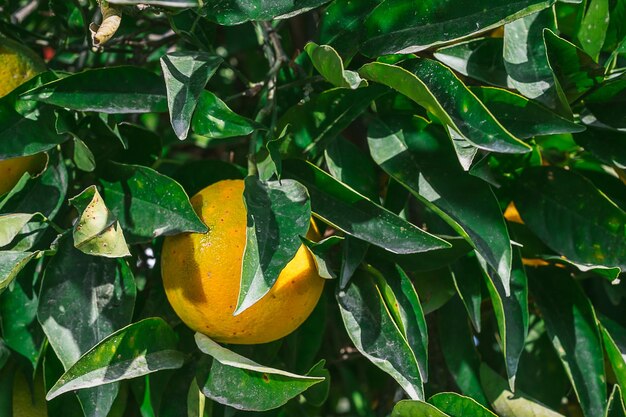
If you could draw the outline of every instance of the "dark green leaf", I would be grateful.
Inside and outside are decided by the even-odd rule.
[[[172,177],[183,186],[188,195],[192,196],[206,187],[221,180],[230,179],[244,179],[245,175],[245,170],[233,164],[228,163],[218,160],[208,160],[192,161],[187,163],[174,173]]]
[[[108,0],[108,2],[112,4],[129,5],[137,6],[140,5],[144,5],[161,6],[171,8],[183,8],[194,7],[198,6],[198,0]]]
[[[476,258],[475,252],[469,255],[462,257],[455,262],[450,267],[454,281],[455,286],[460,297],[464,304],[472,324],[476,332],[480,333],[481,325],[482,284],[483,280],[483,272]]]
[[[626,76],[622,76],[604,82],[595,90],[586,97],[584,101],[588,109],[592,112],[596,119],[605,124],[617,129],[626,129],[626,114],[623,110],[626,99]]]
[[[626,132],[619,131],[592,126],[587,126],[587,130],[581,133],[574,135],[573,137],[577,144],[581,146],[602,162],[609,165],[615,166],[619,168],[626,169]]]
[[[51,346],[62,363],[65,370],[69,370],[83,354],[116,330],[128,324],[132,316],[136,292],[135,284],[131,270],[123,260],[85,255],[74,248],[70,238],[66,237],[60,241],[57,253],[47,265],[40,293],[38,317]],[[118,384],[109,385],[81,391],[78,395],[87,417],[106,416],[118,392]]]
[[[371,124],[368,134],[368,141],[373,158],[383,169],[444,218],[450,225],[467,238],[477,250],[498,273],[508,294],[511,263],[511,248],[509,235],[498,203],[488,184],[481,180],[464,172],[458,164],[448,139],[444,137],[437,126],[425,124],[420,118],[390,120],[388,123],[378,120]]]
[[[503,58],[503,38],[486,37],[474,39],[444,47],[436,50],[433,54],[435,58],[449,67],[462,74],[471,78],[493,85],[504,88],[508,87],[507,74]]]
[[[342,246],[342,256],[339,285],[343,290],[353,275],[364,259],[369,247],[368,243],[359,239],[347,235]]]
[[[600,328],[602,335],[604,347],[607,354],[607,358],[610,364],[620,387],[626,387],[626,360],[624,356],[626,352],[626,330],[616,322],[605,317],[601,317],[600,320],[601,323]]]
[[[109,211],[95,186],[91,186],[68,201],[78,210],[78,219],[74,226],[73,233],[74,246],[81,251],[86,254],[97,256],[103,256],[113,258],[118,257],[131,256],[119,223],[113,214]]]
[[[311,208],[314,214],[326,222],[348,234],[394,253],[413,253],[449,247],[445,241],[427,233],[397,216],[352,190],[312,164],[299,160],[286,160],[284,164],[284,173],[285,177],[296,179],[307,188],[311,199]]]
[[[605,40],[607,30],[610,22],[609,11],[609,0],[588,0],[586,10],[578,32],[577,37],[583,49],[596,60],[597,60]]]
[[[517,208],[526,225],[548,246],[576,263],[624,268],[626,264],[626,213],[609,200],[589,181],[576,173],[553,167],[536,167],[525,170],[518,182],[518,187],[514,199]]]
[[[245,186],[243,196],[247,214],[246,243],[242,263],[241,285],[234,315],[238,315],[253,305],[271,290],[280,273],[294,256],[302,244],[300,237],[306,235],[310,225],[311,205],[307,189],[301,184],[294,180],[271,181],[262,182],[255,177],[250,176],[245,179]]]
[[[129,113],[162,112],[167,111],[167,101],[165,87],[161,79],[155,74],[139,67],[121,66],[86,70],[59,80],[50,82],[26,93],[22,99],[35,100],[74,110],[87,111],[95,111],[103,113]]]
[[[367,155],[351,142],[341,137],[340,137],[329,144],[325,152],[325,159],[329,171],[333,177],[357,191],[375,202],[379,202],[378,181],[378,176],[376,170],[376,166],[368,155]]]
[[[337,88],[326,91],[307,102],[290,108],[278,122],[277,130],[281,131],[289,124],[289,133],[280,146],[281,153],[295,156],[306,154],[313,158],[321,155],[325,148],[333,140],[369,107],[370,103],[388,90],[380,86],[369,86],[354,90],[347,88]]]
[[[390,87],[405,95],[433,114],[442,122],[476,147],[487,150],[504,153],[527,153],[531,148],[504,129],[489,111],[450,70],[438,62],[427,59],[415,59],[407,62],[402,67],[380,63],[372,63],[364,65],[358,72],[366,79],[381,83]]]
[[[200,95],[198,103],[191,121],[194,133],[212,139],[221,139],[242,136],[246,136],[263,127],[257,123],[251,120],[241,116],[232,111],[225,103],[214,94],[205,90]]]
[[[427,401],[435,406],[440,410],[444,412],[451,417],[497,417],[496,415],[472,398],[463,396],[456,393],[449,392],[436,394]]]
[[[529,275],[531,292],[540,311],[553,344],[571,381],[583,411],[586,417],[595,417],[603,414],[606,407],[607,390],[601,339],[596,322],[596,316],[588,298],[579,286],[566,271],[559,268],[536,268]]]
[[[136,377],[164,369],[174,369],[182,366],[184,359],[183,354],[175,350],[178,337],[168,324],[160,318],[148,318],[125,327],[105,338],[79,358],[65,373],[48,392],[46,399],[50,400],[64,393],[75,390],[89,388]]]
[[[571,102],[577,99],[583,94],[600,83],[604,76],[604,69],[582,50],[566,40],[558,36],[551,29],[545,29],[543,35],[550,65],[562,90],[569,101]]]
[[[186,139],[194,110],[202,92],[209,79],[214,75],[223,59],[203,52],[174,52],[161,57],[161,67],[163,71],[167,92],[167,97],[171,123],[175,133],[181,139]]]
[[[504,31],[504,45],[503,56],[506,69],[509,76],[508,85],[518,90],[523,96],[537,101],[565,116],[570,118],[571,112],[569,106],[549,64],[543,34],[544,27],[555,30],[554,11],[550,8],[527,16],[506,25]]]
[[[537,136],[544,135],[581,132],[585,130],[585,126],[573,122],[522,96],[503,89],[487,87],[474,87],[470,90],[478,97],[501,124],[509,131],[517,137],[525,139]]]
[[[402,400],[395,405],[391,413],[391,417],[449,417],[447,414],[439,410],[434,406],[428,403],[422,401],[408,400]]]
[[[514,393],[508,389],[506,380],[496,373],[486,365],[482,364],[480,370],[480,376],[485,392],[493,407],[500,417],[565,417],[531,398],[519,390]]]
[[[503,0],[467,0],[460,2],[442,2],[435,0],[429,0],[415,4],[401,0],[385,0],[364,21],[366,33],[362,51],[370,56],[397,53],[408,53],[415,52],[489,30],[523,16],[550,6],[554,2],[549,0],[522,0],[514,2]]]
[[[330,0],[302,0],[298,1],[290,0],[209,0],[204,2],[201,12],[209,18],[222,25],[236,25],[251,20],[262,20],[281,19],[288,18],[318,7]]]
[[[339,243],[346,240],[342,237],[334,235],[316,242],[310,240],[301,236],[302,242],[309,250],[312,255],[319,275],[325,279],[333,279],[337,277],[331,266],[329,260],[330,250]]]
[[[203,335],[196,333],[195,339],[200,350],[213,358],[208,377],[201,385],[201,389],[204,394],[215,401],[240,410],[264,411],[276,408],[284,404],[292,398],[302,393],[310,387],[324,381],[324,377],[304,375],[299,375],[276,369],[263,366],[225,348]]]
[[[484,406],[489,405],[481,384],[479,374],[480,362],[468,321],[466,319],[466,314],[460,299],[454,298],[438,311],[438,331],[443,355],[448,369],[462,393],[472,398]]]
[[[626,411],[623,400],[622,393],[619,385],[615,385],[608,402],[607,408],[606,412],[605,417],[626,417]]]
[[[372,275],[360,269],[344,290],[337,290],[337,299],[345,327],[356,348],[375,365],[394,378],[412,399],[424,399],[423,382],[415,355],[401,331],[397,326],[384,301],[380,284],[376,284]]]
[[[501,347],[505,359],[509,385],[513,392],[515,388],[515,380],[521,355],[524,349],[526,337],[528,333],[529,314],[528,307],[528,282],[520,254],[516,247],[514,251],[509,295],[503,287],[500,278],[494,277],[497,273],[487,265],[479,254],[478,258],[479,262],[485,273],[485,282],[488,289],[499,330]]]
[[[198,217],[190,203],[189,198],[180,185],[170,178],[144,166],[120,164],[115,163],[110,165],[107,173],[101,181],[103,185],[103,193],[108,205],[119,220],[130,243],[147,242],[158,236],[176,234],[186,232],[205,233],[207,228]]]

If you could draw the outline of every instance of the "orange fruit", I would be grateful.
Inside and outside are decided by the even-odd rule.
[[[0,37],[0,97],[5,96],[21,84],[29,80],[39,73],[45,70],[45,66],[41,58],[28,48],[16,42],[6,38]],[[11,190],[25,172],[29,171],[32,175],[42,170],[45,163],[45,158],[43,154],[12,158],[4,160],[0,160],[0,196]]]
[[[179,317],[192,329],[220,342],[238,344],[254,344],[270,342],[286,336],[303,323],[317,304],[324,286],[324,279],[319,276],[312,255],[305,246],[301,246],[294,257],[281,272],[274,286],[261,300],[238,315],[233,317],[238,298],[243,254],[246,242],[246,211],[243,199],[244,184],[242,180],[225,180],[206,187],[190,199],[196,212],[209,228],[207,234],[189,233],[167,237],[163,245],[161,261],[163,281],[168,300]],[[306,236],[315,241],[320,237],[313,227]]]

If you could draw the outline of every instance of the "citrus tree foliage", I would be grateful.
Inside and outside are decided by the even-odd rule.
[[[47,70],[0,99],[0,160],[45,152],[47,163],[42,172],[26,174],[0,200],[0,416],[16,417],[14,387],[13,380],[25,377],[41,408],[44,394],[48,417],[191,416],[394,416],[481,417],[624,416],[622,392],[626,387],[626,289],[621,270],[626,266],[626,9],[625,0],[200,0],[29,1],[7,0],[0,5],[0,35],[30,47],[46,60]],[[314,314],[295,332],[276,342],[253,346],[222,345],[184,326],[168,304],[160,275],[160,252],[164,236],[208,232],[188,198],[217,180],[245,178],[248,221],[238,312],[244,311],[268,293],[281,270],[304,241],[327,285]],[[304,239],[311,214],[324,234],[321,242]]]

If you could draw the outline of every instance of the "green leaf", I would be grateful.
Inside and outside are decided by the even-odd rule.
[[[376,280],[376,284],[394,321],[414,354],[419,368],[421,377],[424,382],[428,382],[428,331],[426,322],[419,297],[411,281],[401,267],[385,262],[376,262],[375,267],[367,267],[368,270]]]
[[[359,87],[363,81],[357,73],[344,69],[343,61],[335,49],[328,45],[318,45],[313,42],[309,42],[305,47],[305,50],[309,56],[315,68],[325,79],[336,87],[341,87],[355,89]]]
[[[232,111],[225,103],[214,94],[205,90],[201,92],[198,103],[191,121],[193,130],[195,134],[203,136],[209,139],[221,139],[242,136],[246,136],[259,129],[264,129],[261,125],[251,120],[241,116]]]
[[[74,146],[74,150],[73,159],[76,166],[79,169],[86,172],[92,172],[96,169],[96,164],[95,157],[93,153],[85,143],[77,137],[74,137],[73,140]]]
[[[345,287],[365,258],[366,255],[369,248],[369,244],[362,240],[347,235],[342,246],[342,255],[339,284],[340,288],[345,288]]]
[[[376,170],[376,166],[370,157],[360,150],[358,146],[343,138],[341,136],[329,144],[325,152],[325,160],[329,171],[333,177],[367,197],[373,201],[379,201],[378,182],[378,174]]]
[[[335,235],[333,235],[321,240],[317,242],[312,241],[304,237],[301,237],[301,241],[309,250],[313,257],[319,276],[325,279],[332,279],[336,278],[336,274],[332,269],[329,260],[330,250],[339,243],[345,240],[345,238]]]
[[[514,393],[508,389],[506,380],[496,373],[487,365],[482,364],[480,370],[480,377],[486,394],[496,412],[501,417],[565,417],[562,415],[552,410],[531,398],[519,390]]]
[[[65,237],[60,241],[56,255],[49,262],[45,271],[40,293],[38,312],[38,319],[48,339],[50,345],[67,371],[78,361],[81,356],[106,337],[131,321],[136,294],[135,282],[129,266],[122,260],[86,255],[74,248],[72,239]],[[118,391],[118,384],[111,384],[78,392],[79,399],[87,417],[96,417],[105,416],[112,405]]]
[[[554,134],[573,133],[585,131],[585,126],[577,124],[565,118],[522,96],[503,89],[488,87],[472,87],[471,91],[478,97],[494,116],[507,130],[517,137],[525,139],[537,136]]]
[[[577,38],[583,49],[597,61],[605,39],[610,20],[609,15],[609,0],[589,0],[585,13],[577,34]]]
[[[107,0],[110,4],[131,5],[135,6],[142,5],[146,5],[159,6],[171,8],[179,8],[198,7],[198,0]]]
[[[26,266],[29,261],[39,254],[35,252],[5,251],[0,251],[0,295],[17,276],[20,271]]]
[[[238,315],[253,305],[270,291],[281,272],[294,256],[302,244],[299,236],[305,236],[309,229],[311,214],[311,205],[306,187],[296,181],[288,180],[263,182],[252,176],[248,176],[244,181],[245,186],[243,196],[247,212],[246,243],[243,256],[240,290],[234,315]]]
[[[39,214],[14,213],[10,214],[0,215],[0,247],[9,245],[27,223],[34,217]]]
[[[626,74],[604,82],[595,90],[585,97],[584,102],[595,118],[599,121],[615,129],[626,129],[626,115],[623,111],[623,107],[626,102]]]
[[[165,87],[162,81],[156,74],[138,67],[121,66],[96,69],[89,69],[62,79],[50,82],[27,92],[21,98],[29,100],[35,100],[74,110],[85,111],[93,111],[110,114],[123,113],[167,112],[167,101]]]
[[[222,61],[221,57],[202,52],[174,52],[164,55],[160,60],[166,85],[168,105],[172,127],[178,138],[182,140],[186,138],[191,123],[192,115],[207,82],[214,75]]]
[[[529,319],[528,296],[528,281],[519,250],[514,250],[510,287],[510,294],[507,294],[501,283],[501,279],[494,277],[495,273],[478,254],[478,260],[485,273],[485,282],[488,289],[499,330],[501,347],[505,359],[509,385],[512,391],[515,391],[515,381],[521,356],[524,349],[526,338],[528,334]]]
[[[16,157],[30,155],[49,150],[66,141],[68,137],[57,133],[54,128],[55,115],[51,108],[42,105],[35,101],[22,100],[19,95],[48,82],[58,79],[52,72],[46,72],[37,76],[18,87],[9,94],[0,99],[0,160]]]
[[[592,126],[587,126],[587,130],[573,136],[575,142],[589,152],[603,163],[623,169],[626,169],[626,132],[619,131]]]
[[[280,150],[283,155],[298,156],[306,154],[312,158],[320,156],[328,144],[333,140],[370,106],[371,102],[388,90],[380,86],[369,86],[356,89],[338,88],[327,90],[309,101],[290,108],[280,119],[277,126],[277,131],[281,131],[289,124],[289,132],[286,138],[280,143]]]
[[[442,122],[476,147],[494,152],[509,153],[525,153],[531,150],[529,146],[513,136],[499,123],[489,111],[454,74],[451,70],[439,63],[428,59],[421,58],[408,61],[401,67],[377,62],[364,65],[358,72],[366,79],[384,84],[407,96],[433,114]]]
[[[433,54],[435,58],[447,66],[464,75],[479,81],[496,86],[505,88],[508,87],[507,74],[503,58],[503,38],[485,37],[470,40],[458,43],[438,49]]]
[[[550,8],[527,16],[507,24],[504,30],[504,48],[503,52],[504,62],[509,77],[507,85],[516,89],[524,96],[530,99],[535,100],[567,117],[571,117],[571,111],[549,63],[543,36],[544,27],[555,30],[554,11]]]
[[[573,172],[553,167],[534,167],[525,170],[517,183],[518,187],[514,197],[515,205],[526,225],[551,249],[577,263],[622,268],[626,267],[626,213],[618,207],[603,194],[587,179]]]
[[[585,416],[590,417],[602,415],[606,407],[606,398],[607,390],[601,339],[592,305],[586,295],[565,269],[557,268],[538,268],[529,273],[530,290],[540,310],[549,335],[573,386]]]
[[[428,401],[439,409],[451,417],[465,417],[469,416],[474,417],[497,417],[494,413],[490,411],[471,397],[467,397],[453,392],[446,392],[444,393],[439,393],[431,397]]]
[[[312,164],[299,160],[285,160],[283,170],[284,176],[298,181],[307,188],[311,199],[311,209],[315,215],[343,232],[394,253],[414,253],[449,247],[448,243],[422,230],[392,213],[351,189]]]
[[[0,198],[0,213],[40,213],[48,219],[54,219],[63,206],[67,192],[68,182],[68,174],[62,156],[56,152],[51,154],[47,168],[41,175],[33,179],[27,172],[9,193]],[[48,227],[48,223],[37,221],[31,221],[24,226],[17,237],[18,243],[13,245],[11,250],[22,250],[27,251],[33,248],[43,236]]]
[[[598,64],[586,53],[568,41],[558,36],[551,30],[546,28],[543,32],[549,62],[559,84],[569,102],[572,102],[580,97],[584,93],[598,85],[604,79],[604,68]]]
[[[181,367],[184,361],[184,355],[176,350],[178,338],[176,334],[167,323],[160,318],[148,318],[120,329],[104,339],[80,357],[63,375],[48,392],[45,398],[49,401],[64,393],[76,390],[94,387],[126,379],[134,378],[164,369],[175,369]]]
[[[78,210],[79,214],[78,220],[74,226],[73,232],[74,246],[86,254],[113,258],[118,257],[131,256],[119,223],[114,215],[109,211],[95,186],[91,186],[68,201]]]
[[[626,387],[626,359],[624,355],[626,352],[626,331],[624,328],[614,321],[602,316],[600,319],[600,328],[603,340],[604,348],[607,354],[607,358],[610,364],[620,387]]]
[[[198,161],[190,161],[177,170],[172,176],[175,180],[183,186],[188,195],[194,195],[209,185],[225,179],[244,179],[245,175],[245,170],[238,166],[219,160],[207,159]]]
[[[452,264],[450,268],[456,289],[466,309],[471,322],[477,333],[480,333],[481,325],[482,284],[483,278],[483,272],[476,258],[475,252],[469,255],[462,257]]]
[[[368,133],[368,142],[373,159],[389,174],[425,203],[468,240],[498,273],[504,287],[508,292],[511,263],[511,248],[509,235],[498,203],[488,184],[481,180],[464,172],[459,165],[449,142],[435,125],[426,125],[420,118],[385,120],[375,120],[370,126]]]
[[[222,25],[236,25],[251,20],[256,21],[278,19],[285,19],[305,12],[317,8],[330,0],[303,0],[299,1],[289,0],[207,0],[202,7],[201,12],[206,17]]]
[[[337,289],[336,296],[346,330],[356,348],[375,365],[394,378],[411,399],[424,399],[423,383],[416,357],[403,334],[396,324],[383,298],[381,283],[375,281],[375,275],[359,269],[344,290]]]
[[[608,403],[606,412],[604,416],[607,417],[626,417],[626,409],[624,405],[621,388],[617,385],[615,385],[612,392]]]
[[[439,410],[434,406],[428,403],[422,401],[408,400],[402,400],[395,405],[391,413],[391,417],[449,417],[447,414]]]
[[[121,224],[130,243],[147,242],[161,235],[172,235],[185,232],[205,233],[207,228],[198,217],[190,203],[189,198],[180,185],[172,179],[150,168],[138,165],[131,165],[112,163],[101,180],[103,187],[103,193],[111,210]]]
[[[466,319],[466,314],[460,299],[454,298],[439,310],[438,317],[438,329],[443,356],[448,369],[462,393],[472,398],[484,406],[489,405],[481,384],[479,374],[480,362],[469,324]]]
[[[512,2],[505,0],[465,0],[461,2],[442,2],[435,0],[429,0],[416,4],[400,0],[385,0],[369,14],[364,23],[365,29],[365,40],[361,49],[367,56],[374,56],[395,53],[407,53],[416,52],[490,30],[505,23],[550,6],[554,2],[549,0],[523,0]]]
[[[195,339],[199,349],[214,359],[211,365],[207,379],[202,383],[201,390],[206,396],[219,403],[224,404],[239,410],[260,411],[270,410],[279,407],[311,387],[324,381],[323,377],[295,374],[277,369],[266,367],[225,348],[200,333],[196,333]]]

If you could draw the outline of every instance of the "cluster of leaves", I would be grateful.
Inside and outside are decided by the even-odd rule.
[[[11,382],[17,371],[46,386],[49,417],[168,416],[310,415],[480,417],[625,416],[621,393],[626,387],[626,284],[620,280],[626,252],[626,0],[424,0],[203,0],[110,0],[123,14],[120,30],[106,45],[92,48],[88,25],[99,16],[96,2],[85,0],[38,2],[7,0],[0,8],[0,32],[43,53],[50,68],[0,100],[0,160],[45,152],[48,166],[38,175],[26,174],[0,201],[0,415],[11,417]],[[160,278],[159,253],[164,235],[206,231],[187,198],[214,181],[245,177],[248,226],[238,312],[260,300],[303,241],[311,251],[328,285],[318,307],[304,325],[283,340],[259,346],[222,346],[186,328],[169,308]],[[304,240],[311,214],[325,231],[321,242]]]

